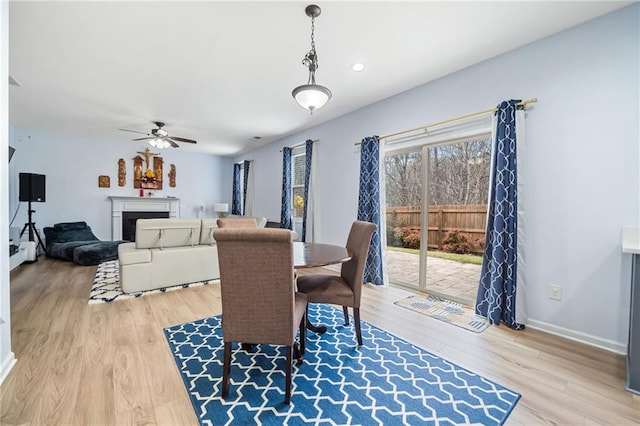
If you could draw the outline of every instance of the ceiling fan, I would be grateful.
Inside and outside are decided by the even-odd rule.
[[[167,131],[163,129],[166,123],[160,122],[153,122],[158,127],[151,130],[151,133],[147,133],[128,129],[119,129],[119,130],[148,135],[146,137],[133,139],[133,141],[141,141],[148,140],[151,145],[156,148],[166,148],[170,147],[179,148],[178,142],[197,144],[195,140],[183,138],[182,137],[170,136]]]

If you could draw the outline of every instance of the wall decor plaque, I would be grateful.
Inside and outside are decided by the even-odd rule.
[[[110,177],[106,175],[100,175],[98,179],[98,186],[101,188],[109,188],[110,186]]]

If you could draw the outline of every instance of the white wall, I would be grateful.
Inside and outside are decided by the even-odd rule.
[[[17,175],[21,172],[46,174],[46,202],[31,204],[36,211],[33,219],[38,229],[60,222],[84,220],[89,224],[98,238],[105,240],[111,240],[111,203],[108,196],[138,196],[139,191],[133,188],[133,157],[145,148],[144,144],[130,142],[126,136],[116,141],[97,140],[9,126],[6,106],[8,102],[7,93],[8,71],[6,67],[6,2],[1,2],[2,12],[2,69],[0,76],[2,91],[2,110],[0,125],[0,183],[3,187],[0,202],[0,240],[8,241],[9,222],[19,204],[19,211],[11,226],[21,228],[27,221],[27,203],[18,203],[19,180]],[[213,210],[213,204],[219,202],[231,202],[233,160],[227,158],[175,149],[162,150],[165,180],[163,190],[154,192],[156,197],[174,196],[180,199],[180,217],[199,217],[201,205],[205,206],[203,217],[217,217]],[[6,323],[0,324],[0,383],[16,361],[11,350],[8,245],[2,243],[0,251],[0,315]],[[118,187],[118,158],[125,158],[127,170],[126,187]],[[166,177],[171,163],[176,165],[176,188],[170,188]],[[111,188],[98,188],[98,175],[109,175],[111,182]],[[8,167],[8,141],[16,150]]]
[[[319,242],[343,243],[351,223],[356,217],[359,153],[353,143],[366,136],[396,132],[490,108],[505,99],[538,97],[539,102],[528,109],[526,122],[525,191],[522,197],[526,211],[526,265],[527,303],[530,325],[621,352],[627,349],[631,260],[621,253],[621,227],[640,225],[639,70],[639,35],[640,5],[634,5],[416,88],[251,152],[235,160],[253,159],[255,166],[255,211],[277,220],[280,214],[281,148],[317,138],[317,168]],[[548,299],[549,284],[562,285],[562,302]]]
[[[0,187],[0,212],[8,212],[8,199],[7,195],[8,179],[8,113],[8,33],[8,2],[2,1],[0,5]],[[10,299],[9,273],[8,228],[8,217],[4,214],[0,214],[0,263],[0,385],[15,363],[15,358],[11,348]]]
[[[145,149],[145,144],[130,142],[127,135],[116,141],[95,140],[16,127],[11,129],[11,145],[16,148],[10,167],[9,192],[9,213],[12,218],[18,205],[19,183],[18,175],[21,171],[46,175],[46,203],[31,203],[36,212],[32,218],[38,229],[60,222],[86,221],[99,239],[111,240],[111,203],[108,196],[139,196],[139,190],[133,188],[133,158]],[[213,211],[214,202],[231,202],[232,159],[170,148],[162,151],[164,177],[163,190],[155,191],[154,197],[174,196],[180,199],[180,217],[187,218],[198,217],[201,204],[205,206],[205,217],[218,217]],[[12,226],[22,228],[27,221],[27,202],[22,202]],[[121,157],[126,161],[127,181],[124,187],[118,187],[118,161]],[[176,188],[170,188],[167,175],[171,164],[176,164]],[[98,188],[98,175],[110,175],[111,188]]]

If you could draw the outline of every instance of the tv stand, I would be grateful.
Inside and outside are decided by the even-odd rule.
[[[10,256],[9,263],[9,269],[10,271],[14,269],[21,264],[27,260],[27,249],[24,243],[21,243],[19,247],[17,252]]]

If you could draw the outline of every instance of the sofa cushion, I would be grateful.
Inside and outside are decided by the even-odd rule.
[[[118,257],[120,266],[124,265],[128,265],[144,263],[151,263],[151,253],[150,249],[137,249],[136,244],[132,242],[133,243],[125,243],[118,246]]]
[[[49,245],[57,239],[57,233],[53,227],[44,227],[43,230],[45,237],[46,251],[50,256],[49,249]]]
[[[98,239],[92,232],[90,227],[87,227],[83,229],[77,229],[73,230],[65,231],[59,233],[57,242],[87,241],[98,241]]]
[[[78,264],[83,266],[96,265],[104,261],[116,259],[118,256],[118,246],[125,241],[100,241],[89,244],[83,245],[76,247],[73,251],[73,261]]]
[[[54,229],[57,231],[67,231],[84,229],[88,227],[87,223],[83,221],[77,221],[79,222],[74,222],[58,223],[54,225]]]
[[[202,224],[199,244],[204,245],[212,245],[216,243],[213,236],[213,232],[217,227],[217,219],[202,219]]]
[[[195,246],[199,244],[200,239],[201,219],[177,219],[173,218],[167,219],[139,219],[136,224],[136,248],[164,248],[188,246]]]
[[[81,246],[95,243],[95,240],[90,240],[88,241],[72,241],[59,243],[47,244],[47,254],[51,257],[63,259],[73,261],[74,251],[76,248]]]
[[[193,247],[176,247],[163,250],[157,249],[151,249],[152,265],[151,269],[152,279],[156,286],[163,287],[219,278],[219,272],[217,258],[217,244],[212,246],[206,245],[200,245]]]
[[[44,230],[47,245],[55,243],[62,243],[76,241],[98,241],[98,239],[91,230],[91,228],[82,222],[75,222],[77,223],[65,224],[57,224],[52,227],[45,227]],[[70,225],[68,226],[57,226],[59,225]],[[78,224],[84,224],[83,227]]]

